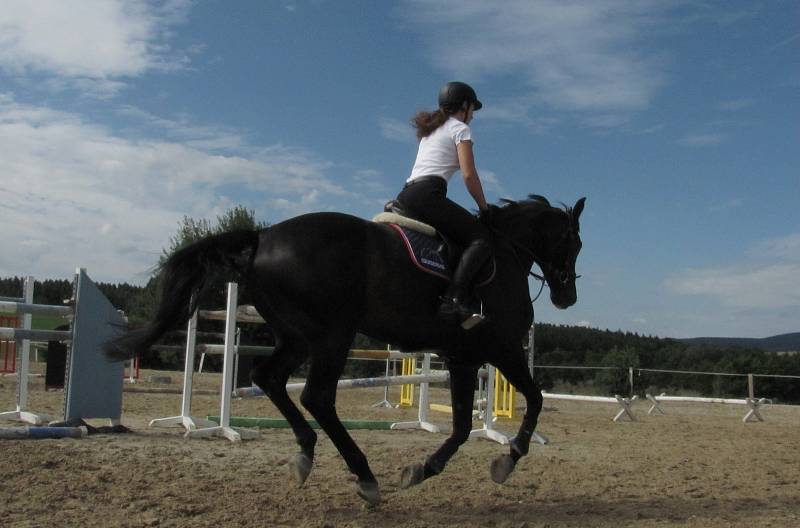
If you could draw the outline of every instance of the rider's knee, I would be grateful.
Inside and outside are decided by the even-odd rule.
[[[476,253],[480,252],[480,254],[490,254],[492,250],[492,243],[491,239],[487,236],[479,236],[472,240],[467,248]]]

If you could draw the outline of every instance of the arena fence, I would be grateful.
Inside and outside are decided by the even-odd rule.
[[[765,421],[759,409],[765,405],[772,403],[772,399],[765,397],[755,397],[757,378],[770,378],[790,380],[800,380],[800,376],[788,375],[716,372],[639,368],[631,367],[613,367],[597,366],[593,367],[566,365],[534,365],[533,369],[592,370],[606,370],[627,371],[630,398],[624,398],[618,395],[613,398],[591,396],[543,394],[545,398],[560,399],[569,399],[612,403],[616,400],[622,409],[614,419],[616,421],[623,416],[627,416],[630,420],[635,420],[635,416],[632,411],[631,406],[638,398],[635,393],[642,390],[636,386],[636,378],[643,373],[659,373],[673,375],[684,375],[734,377],[746,379],[747,383],[747,395],[741,398],[717,398],[697,396],[669,396],[664,393],[657,396],[649,393],[644,394],[651,405],[647,415],[663,415],[667,414],[662,403],[673,402],[740,405],[747,407],[747,412],[741,420],[745,422],[754,421]]]

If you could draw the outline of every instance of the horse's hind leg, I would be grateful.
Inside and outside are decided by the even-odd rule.
[[[303,415],[287,394],[286,385],[289,377],[296,368],[300,366],[308,355],[306,346],[301,340],[287,341],[279,338],[272,356],[256,368],[252,374],[252,381],[261,388],[286,419],[293,431],[302,451],[289,463],[295,478],[300,486],[304,483],[311,470],[317,436]]]
[[[335,405],[337,383],[346,362],[350,339],[345,346],[329,347],[313,345],[310,368],[305,387],[301,396],[301,403],[314,417],[333,443],[345,461],[349,469],[358,479],[358,494],[371,505],[377,505],[380,501],[380,494],[378,484],[370,468],[366,457],[357,445],[341,422],[336,412]]]
[[[472,411],[474,395],[474,385],[478,370],[477,366],[449,365],[450,377],[453,427],[451,435],[436,452],[429,457],[424,464],[414,464],[403,469],[400,482],[401,488],[407,488],[420,483],[426,479],[442,472],[446,464],[459,448],[469,437],[472,425]]]
[[[491,465],[491,478],[498,483],[503,483],[513,471],[519,459],[528,454],[531,439],[537,425],[543,402],[541,391],[530,375],[522,349],[516,353],[496,362],[495,366],[499,368],[511,384],[525,396],[528,405],[517,434],[510,442],[510,453],[496,458]]]

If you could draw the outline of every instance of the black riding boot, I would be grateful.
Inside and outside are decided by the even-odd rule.
[[[473,315],[473,310],[467,305],[472,295],[470,287],[475,276],[491,255],[491,244],[483,239],[477,239],[466,248],[461,258],[453,277],[452,283],[443,297],[437,313],[440,318],[458,323],[462,323]]]

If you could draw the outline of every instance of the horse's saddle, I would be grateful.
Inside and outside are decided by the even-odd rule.
[[[384,211],[373,218],[374,222],[387,224],[396,231],[403,241],[413,264],[420,270],[450,281],[464,249],[440,233],[435,228],[416,219],[397,201],[393,200],[385,204]],[[479,287],[491,281],[494,275],[494,260],[492,263],[479,273],[476,281]]]

